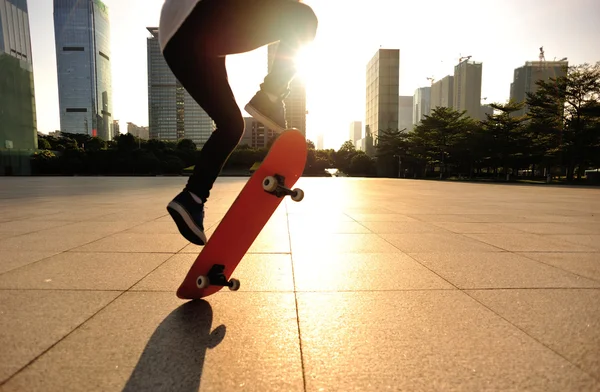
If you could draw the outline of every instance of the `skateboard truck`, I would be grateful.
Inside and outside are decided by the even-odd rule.
[[[287,195],[291,196],[293,201],[300,202],[304,197],[304,193],[302,189],[296,188],[292,190],[285,186],[285,177],[276,174],[273,176],[267,176],[263,181],[263,188],[267,193],[271,193],[279,198],[281,198]]]
[[[206,288],[210,286],[214,286],[229,287],[230,291],[235,291],[239,290],[240,286],[240,281],[236,279],[230,279],[228,282],[224,274],[225,266],[215,264],[210,270],[206,276],[201,275],[197,277],[196,282],[197,287],[201,289]]]

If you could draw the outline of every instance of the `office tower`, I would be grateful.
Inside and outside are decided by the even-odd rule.
[[[176,78],[168,66],[161,52],[158,37],[158,27],[148,27],[151,36],[147,38],[148,82],[149,135],[151,139],[178,141],[182,139],[191,139],[200,149],[215,130],[215,124],[205,111],[197,104]]]
[[[306,106],[306,86],[304,81],[301,78],[295,77],[290,84],[290,93],[284,101],[286,112],[286,116],[287,128],[295,128],[302,132],[306,137],[306,117],[307,113]],[[273,43],[268,46],[268,64],[267,71],[270,72],[278,45],[278,43]]]
[[[487,120],[487,115],[491,115],[490,116],[494,114],[494,109],[489,105],[481,105],[481,119],[483,120]]]
[[[526,102],[527,97],[527,93],[535,94],[538,89],[537,81],[554,79],[565,76],[568,68],[568,61],[564,60],[562,61],[538,61],[526,62],[524,66],[515,69],[513,83],[511,84],[510,99],[516,102]],[[522,116],[528,113],[528,108],[526,104],[523,109],[512,113],[512,116]]]
[[[431,109],[431,87],[423,87],[415,90],[413,101],[413,120],[414,126],[419,125],[426,115],[430,115]]]
[[[373,138],[373,146],[377,146],[377,140],[379,132],[391,129],[397,129],[398,125],[399,93],[399,81],[400,53],[398,49],[379,49],[367,65],[366,76],[366,95],[365,138]]]
[[[110,35],[110,25],[108,9],[100,0],[54,0],[54,21],[57,64],[61,132],[81,133],[99,137],[105,140],[111,140],[113,136],[112,123],[112,89]]]
[[[453,103],[454,109],[460,112],[466,111],[466,115],[471,117],[476,120],[481,120],[481,97],[482,75],[482,63],[465,60],[455,66],[454,75],[454,101]]]
[[[442,107],[453,108],[454,82],[454,76],[449,75],[431,85],[431,100],[430,105],[431,111],[438,107]]]
[[[266,148],[270,140],[275,136],[275,132],[267,127],[265,127],[262,123],[251,117],[244,117],[245,127],[244,133],[240,141],[239,145],[247,145],[253,148]]]
[[[0,0],[0,149],[29,150],[37,148],[37,129],[31,44],[27,3],[23,0]]]
[[[412,131],[413,127],[413,96],[399,96],[398,124],[398,128],[401,132],[404,130],[408,132]]]
[[[33,69],[28,10],[26,0],[0,0],[0,175],[17,174],[21,175],[30,173],[29,156],[33,150],[37,149],[37,129]]]
[[[348,140],[351,140],[355,144],[358,140],[362,139],[362,122],[360,121],[352,121],[350,125],[349,136]]]
[[[321,133],[317,136],[317,139],[316,146],[315,146],[317,150],[323,150],[324,148],[324,135],[325,134]]]
[[[131,134],[143,140],[148,140],[149,138],[149,128],[147,127],[140,127],[133,123],[129,122],[127,124],[127,133]]]

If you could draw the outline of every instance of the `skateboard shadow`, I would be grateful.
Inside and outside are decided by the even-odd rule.
[[[201,300],[186,303],[173,311],[159,326],[150,339],[123,390],[124,392],[143,391],[166,391],[197,392],[200,386],[206,351],[215,347],[223,340],[227,329],[223,324],[211,331],[213,315],[211,306],[208,302]]]

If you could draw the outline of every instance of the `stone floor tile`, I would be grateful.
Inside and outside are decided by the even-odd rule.
[[[453,286],[405,254],[399,253],[363,253],[357,254],[345,253],[295,252],[293,256],[294,264],[294,278],[297,290],[301,292],[316,291],[391,291],[425,289],[454,289]]]
[[[461,289],[479,288],[477,289],[496,288],[577,287],[600,287],[599,282],[538,262],[517,254],[505,252],[500,253],[484,252],[480,253],[418,253],[410,255],[427,267]]]
[[[591,391],[600,386],[600,382],[461,292],[454,290],[424,291],[353,293],[299,293],[298,298],[298,310],[307,390],[366,391],[399,390],[422,391],[441,390],[479,391],[491,389],[496,390],[558,391],[573,390]]]
[[[119,295],[119,292],[69,291],[0,290],[0,357],[0,385],[10,377],[83,323],[95,313]],[[23,386],[23,390],[34,390],[33,386]]]
[[[270,292],[275,291],[286,291],[290,292],[294,290],[291,262],[291,256],[282,254],[247,254],[235,270],[232,277],[241,281],[239,292],[254,291]],[[182,254],[174,256],[166,263],[154,271],[131,289],[135,291],[163,291],[175,293],[177,289],[182,282],[196,258],[195,254]],[[225,288],[223,292],[230,291]]]
[[[528,289],[526,290],[501,290],[468,292],[474,297],[531,336],[556,352],[595,378],[600,381],[600,313],[600,290],[572,289],[551,289],[540,290]]]
[[[0,289],[52,289],[87,290],[127,290],[168,259],[171,255],[163,253],[91,253],[65,252],[1,275],[0,276]]]
[[[303,391],[302,369],[294,294],[273,293],[239,296],[216,294],[207,301],[182,302],[171,293],[126,293],[125,294],[7,383],[1,391],[13,391],[39,389],[50,392],[55,391],[219,391],[243,389],[249,391]]]

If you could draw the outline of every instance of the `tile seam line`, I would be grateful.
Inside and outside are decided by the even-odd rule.
[[[300,354],[301,370],[302,373],[303,391],[307,391],[306,369],[305,364],[303,348],[302,341],[302,334],[300,324],[299,308],[298,297],[298,292],[296,288],[296,278],[294,266],[294,256],[293,251],[291,234],[290,227],[290,213],[288,207],[287,200],[285,200],[286,222],[287,226],[288,240],[290,252],[290,258],[292,273],[292,278],[295,307],[296,317],[298,336],[298,342]]]
[[[48,259],[54,257],[67,253],[120,253],[118,252],[81,252],[73,251],[84,246],[86,246],[115,234],[120,234],[131,229],[143,225],[148,222],[144,222],[137,225],[127,229],[110,234],[105,237],[99,238],[83,244],[79,245],[75,247],[60,251],[36,261],[15,268],[5,272],[0,273],[0,276],[6,273],[16,271],[23,268],[34,265],[40,262]],[[124,253],[160,253],[158,252],[121,252]],[[80,221],[76,223],[81,223]]]
[[[528,337],[559,357],[596,381],[600,381],[600,378],[582,368],[577,364],[570,360],[562,354],[551,347],[530,334],[526,331],[500,314],[484,303],[468,293],[467,290],[463,290],[464,294],[494,314],[498,317],[514,327]]]

